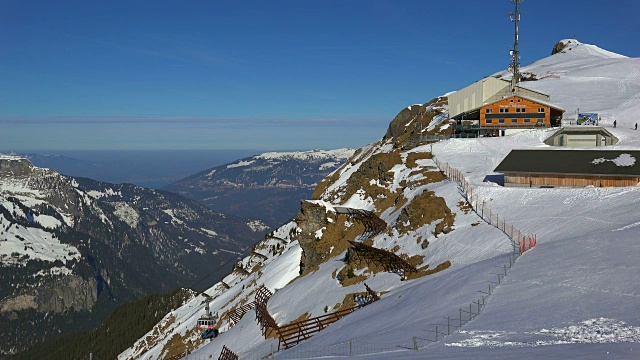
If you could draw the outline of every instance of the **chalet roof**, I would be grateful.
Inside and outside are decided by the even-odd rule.
[[[479,111],[482,107],[493,104],[512,97],[516,96],[521,98],[527,100],[559,110],[565,113],[565,110],[556,105],[546,101],[531,97],[519,94],[513,94],[498,98],[493,98],[476,107],[464,112],[457,114],[452,118],[458,118],[462,115],[472,114]]]
[[[566,111],[558,106],[546,101],[535,98],[530,97],[523,95],[518,94],[514,94],[514,95],[506,97],[502,99],[498,99],[492,102],[482,105],[484,106],[497,102],[510,97],[515,96],[534,102],[544,105],[548,106],[555,109],[563,111]]]
[[[494,172],[510,173],[555,174],[580,175],[619,176],[640,176],[640,151],[628,150],[512,150],[495,169]]]

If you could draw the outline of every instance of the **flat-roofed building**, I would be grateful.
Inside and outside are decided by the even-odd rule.
[[[626,150],[535,150],[512,150],[493,171],[503,173],[505,186],[522,187],[583,187],[587,186],[604,187],[636,186],[640,180],[640,151]]]

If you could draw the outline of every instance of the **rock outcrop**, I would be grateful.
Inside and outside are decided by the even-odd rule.
[[[551,55],[562,52],[564,50],[568,43],[564,41],[558,41],[554,46],[552,50]]]
[[[97,281],[93,279],[86,280],[76,275],[72,275],[64,277],[58,282],[14,296],[9,297],[0,302],[0,313],[21,311],[22,310],[34,309],[41,313],[61,313],[72,308],[77,311],[84,310],[90,310],[98,300]]]

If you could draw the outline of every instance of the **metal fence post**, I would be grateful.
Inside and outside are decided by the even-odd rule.
[[[415,335],[413,338],[413,350],[418,350],[417,343],[417,338]]]
[[[436,325],[435,332],[436,332],[436,336],[435,340],[437,343],[438,339],[438,325]]]
[[[462,309],[459,309],[459,316],[460,314],[459,319],[460,321],[459,326],[462,327]]]
[[[448,320],[447,325],[447,335],[450,335],[450,318],[448,315],[447,320]]]

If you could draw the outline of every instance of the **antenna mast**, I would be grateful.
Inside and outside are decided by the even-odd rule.
[[[513,93],[517,92],[518,85],[520,81],[520,76],[519,69],[520,65],[519,60],[519,49],[518,44],[519,40],[518,31],[519,31],[518,26],[520,19],[521,12],[519,10],[519,4],[525,1],[523,0],[511,0],[515,5],[515,11],[508,14],[512,22],[514,22],[515,28],[514,26],[515,33],[514,46],[511,52],[511,62],[510,66],[513,74],[512,77],[512,81],[511,85]]]

